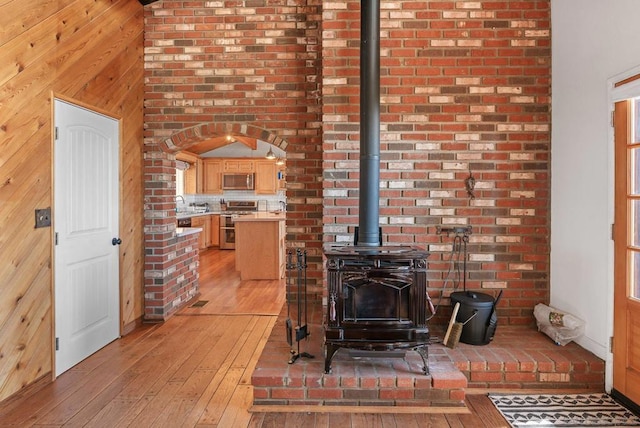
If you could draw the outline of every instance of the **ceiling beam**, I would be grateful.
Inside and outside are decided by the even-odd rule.
[[[230,139],[226,136],[220,136],[212,138],[190,145],[186,150],[198,154],[202,154],[225,146],[237,142],[245,145],[253,150],[257,150],[257,139],[244,136],[232,136]]]

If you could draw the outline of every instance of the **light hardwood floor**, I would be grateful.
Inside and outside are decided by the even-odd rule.
[[[0,404],[0,426],[39,427],[239,427],[368,427],[507,427],[506,423],[485,396],[469,396],[467,401],[471,414],[430,414],[283,412],[250,413],[252,398],[251,374],[284,301],[284,281],[240,281],[234,267],[233,251],[210,250],[201,254],[201,301],[208,301],[203,307],[188,307],[163,324],[145,325],[88,358],[52,382],[47,377]]]

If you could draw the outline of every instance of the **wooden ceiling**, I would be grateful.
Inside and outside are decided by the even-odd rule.
[[[209,151],[220,148],[235,142],[242,143],[253,150],[257,150],[257,139],[244,136],[235,136],[231,137],[225,136],[219,136],[195,144],[186,149],[188,151],[195,154],[200,155]]]

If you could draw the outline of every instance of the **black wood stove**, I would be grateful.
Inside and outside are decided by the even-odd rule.
[[[428,253],[420,248],[411,246],[382,246],[379,217],[380,123],[380,14],[379,0],[361,0],[360,139],[360,175],[359,222],[353,246],[326,245],[324,251],[327,261],[328,300],[325,327],[325,372],[331,372],[331,360],[338,349],[343,348],[376,351],[388,351],[411,348],[420,354],[424,363],[424,374],[428,373],[428,354],[429,332],[427,325],[427,312],[428,302],[426,274]]]
[[[428,375],[428,355],[429,331],[427,324],[426,260],[428,253],[416,247],[402,246],[368,247],[348,246],[327,246],[324,251],[327,258],[328,302],[325,329],[325,372],[331,372],[331,361],[336,351],[342,347],[362,350],[385,351],[408,349],[416,350],[421,356],[424,364],[423,372]]]

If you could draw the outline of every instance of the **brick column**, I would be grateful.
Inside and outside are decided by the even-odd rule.
[[[175,204],[175,155],[162,151],[157,144],[148,144],[145,148],[144,166],[145,170],[145,283],[144,290],[145,310],[144,321],[164,321],[189,300],[197,295],[199,287],[197,269],[199,260],[198,255],[197,234],[179,238],[175,234],[176,227]]]

